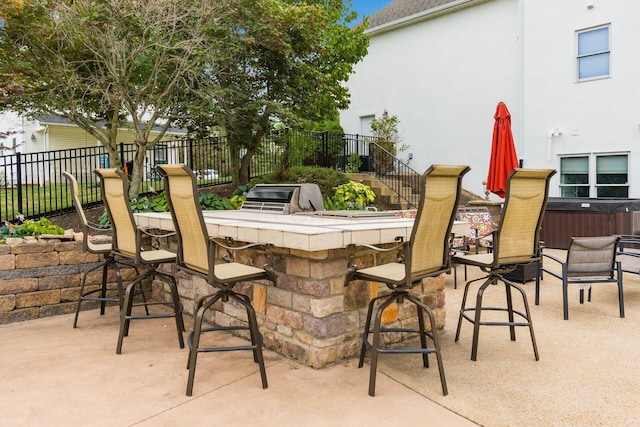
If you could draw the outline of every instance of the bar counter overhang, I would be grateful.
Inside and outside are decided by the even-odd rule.
[[[257,313],[266,348],[315,368],[320,368],[357,356],[368,302],[371,296],[387,289],[378,283],[356,282],[344,288],[344,278],[347,271],[347,252],[345,248],[350,242],[394,246],[398,237],[409,238],[413,224],[412,212],[322,211],[311,213],[288,215],[233,210],[203,211],[209,237],[230,237],[239,242],[268,242],[275,245],[273,262],[278,278],[277,288],[265,282],[244,283],[236,289],[250,296]],[[438,329],[444,327],[444,276],[426,279],[413,289],[413,293],[434,309]],[[193,315],[195,303],[199,297],[212,293],[213,289],[202,279],[178,272],[179,290],[186,314]],[[175,229],[169,213],[139,213],[134,215],[139,226],[166,231]],[[221,325],[244,322],[242,310],[230,303],[223,303],[208,320]],[[383,313],[383,322],[401,325],[417,323],[416,314],[394,305]],[[379,264],[395,260],[396,252],[376,253],[369,249],[358,251],[356,262],[364,266]],[[251,250],[239,261],[260,267],[267,261],[265,252]],[[469,225],[456,223],[453,230],[462,232]],[[399,334],[395,338],[399,342],[406,338]]]

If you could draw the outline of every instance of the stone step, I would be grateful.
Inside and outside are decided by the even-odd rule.
[[[417,206],[419,199],[419,194],[414,192],[411,188],[404,185],[404,181],[399,178],[385,176],[385,181],[381,180],[374,175],[359,173],[346,174],[354,181],[359,182],[370,187],[375,194],[377,199],[381,199],[384,203],[394,209],[408,209]],[[399,187],[401,194],[405,195],[409,195],[408,201],[402,197],[393,189]],[[413,203],[412,207],[409,202]]]

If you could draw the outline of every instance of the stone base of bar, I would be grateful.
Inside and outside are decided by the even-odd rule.
[[[355,281],[345,288],[344,279],[347,269],[347,252],[344,248],[309,252],[291,249],[276,248],[274,252],[274,264],[278,278],[278,286],[274,287],[270,282],[244,283],[236,286],[236,291],[250,296],[257,313],[265,348],[315,368],[321,368],[358,356],[367,308],[370,298],[389,291],[384,284]],[[444,276],[425,279],[412,290],[413,294],[433,308],[438,330],[443,327],[445,319]],[[211,294],[216,290],[202,279],[178,272],[179,290],[186,314],[193,316],[197,299]],[[221,325],[246,324],[246,316],[243,308],[231,302],[226,303],[218,302],[206,318],[209,322]],[[384,324],[408,327],[417,327],[417,314],[413,304],[392,304],[383,315]],[[357,254],[356,262],[364,267],[387,262],[395,257],[396,253],[375,253],[371,250],[364,250]],[[258,266],[264,265],[267,261],[265,253],[255,250],[248,250],[237,261]],[[400,334],[386,334],[387,342],[400,343],[415,336],[408,337]]]

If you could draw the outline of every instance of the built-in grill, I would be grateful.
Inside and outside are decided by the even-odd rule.
[[[244,211],[253,211],[284,214],[292,214],[298,212],[311,212],[324,210],[322,196],[319,188],[317,184],[258,184],[249,191],[246,196],[246,200],[241,208]]]

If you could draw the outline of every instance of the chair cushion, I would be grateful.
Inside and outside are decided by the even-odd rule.
[[[143,251],[140,253],[140,257],[143,262],[150,264],[170,262],[174,261],[176,257],[175,253],[165,250],[151,250],[149,251]]]
[[[112,251],[112,244],[110,243],[106,243],[96,244],[91,242],[91,240],[87,240],[87,248],[89,252],[96,253],[108,253]]]
[[[494,256],[492,253],[470,254],[458,253],[453,256],[453,260],[457,263],[485,267],[491,266],[494,260]]]
[[[493,238],[492,233],[494,229],[493,219],[488,211],[467,211],[465,212],[458,212],[457,219],[462,221],[466,221],[470,223],[470,228],[473,233],[473,236],[465,236],[465,240],[467,244],[472,245],[478,244],[483,247],[491,247]]]
[[[252,266],[235,262],[215,264],[214,273],[216,279],[222,282],[225,282],[247,280],[265,275],[265,270]]]
[[[361,276],[366,276],[370,279],[376,281],[397,283],[402,282],[405,278],[406,269],[405,264],[397,263],[389,263],[367,268],[359,269],[357,273]]]

